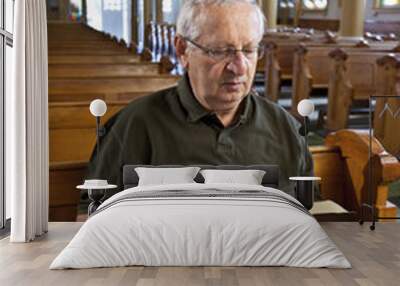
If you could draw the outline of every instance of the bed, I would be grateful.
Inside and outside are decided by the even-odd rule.
[[[72,240],[50,265],[50,269],[112,267],[138,265],[151,266],[273,266],[351,268],[350,264],[342,253],[330,239],[315,219],[297,200],[277,189],[279,181],[279,170],[277,166],[265,165],[243,166],[195,166],[205,172],[212,169],[223,170],[236,170],[243,174],[248,170],[259,170],[263,172],[260,185],[239,183],[219,183],[208,180],[204,181],[205,173],[195,175],[192,183],[171,183],[167,184],[139,185],[139,169],[150,169],[154,166],[127,165],[123,170],[124,191],[117,194],[106,200],[86,222]],[[178,168],[183,166],[161,166],[165,168]]]

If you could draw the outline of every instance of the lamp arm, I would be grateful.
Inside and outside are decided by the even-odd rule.
[[[99,158],[100,154],[100,116],[96,116],[96,149],[97,155]]]
[[[306,116],[304,118],[304,133],[305,145],[304,156],[304,160],[307,160],[308,146],[308,130],[309,118],[310,117]]]
[[[304,135],[306,147],[308,147],[308,135],[307,137],[308,133],[308,116],[305,116],[304,119]]]

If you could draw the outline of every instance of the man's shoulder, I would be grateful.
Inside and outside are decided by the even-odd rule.
[[[176,87],[172,87],[167,89],[161,90],[151,94],[143,96],[134,100],[133,100],[112,116],[106,123],[106,127],[110,128],[114,126],[125,126],[127,129],[131,122],[135,122],[136,126],[140,123],[144,124],[145,122],[161,113],[165,113],[167,108],[168,100],[167,98],[170,98],[176,96]]]
[[[256,111],[257,112],[261,113],[261,116],[267,120],[269,119],[273,119],[277,120],[282,123],[286,123],[291,125],[295,127],[297,127],[301,124],[296,120],[297,119],[293,116],[281,106],[278,104],[264,97],[256,95],[252,95],[253,100],[254,100]]]
[[[148,95],[145,95],[132,101],[119,112],[119,117],[133,117],[131,116],[137,117],[153,115],[159,111],[165,111],[168,101],[167,97],[168,98],[176,96],[176,86],[170,88],[164,89]]]
[[[163,104],[165,104],[167,96],[172,96],[177,93],[176,92],[176,86],[161,90],[151,94],[145,95],[139,98],[132,101],[127,105],[125,109],[130,111],[134,111],[144,113],[148,111],[148,109],[152,109],[162,107]]]

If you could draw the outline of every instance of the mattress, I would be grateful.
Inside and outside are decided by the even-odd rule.
[[[128,189],[115,195],[104,202],[92,216],[88,219],[75,236],[50,265],[50,269],[109,267],[140,265],[149,266],[276,266],[311,267],[350,268],[350,264],[343,254],[330,239],[312,215],[294,198],[277,189],[254,185],[226,184],[205,184],[194,183],[188,184],[141,186]]]

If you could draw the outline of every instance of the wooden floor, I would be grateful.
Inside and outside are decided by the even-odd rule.
[[[8,237],[0,241],[0,286],[33,285],[71,286],[78,285],[133,285],[142,286],[165,285],[169,286],[190,285],[224,285],[228,286],[241,285],[251,286],[272,285],[382,285],[386,286],[395,285],[400,285],[400,224],[392,223],[378,223],[376,231],[369,231],[368,224],[361,226],[354,222],[329,222],[321,224],[332,239],[344,253],[354,267],[350,270],[328,269],[311,269],[280,267],[132,267],[77,270],[48,270],[50,263],[79,229],[82,223],[50,223],[48,234],[30,244],[10,244]]]

